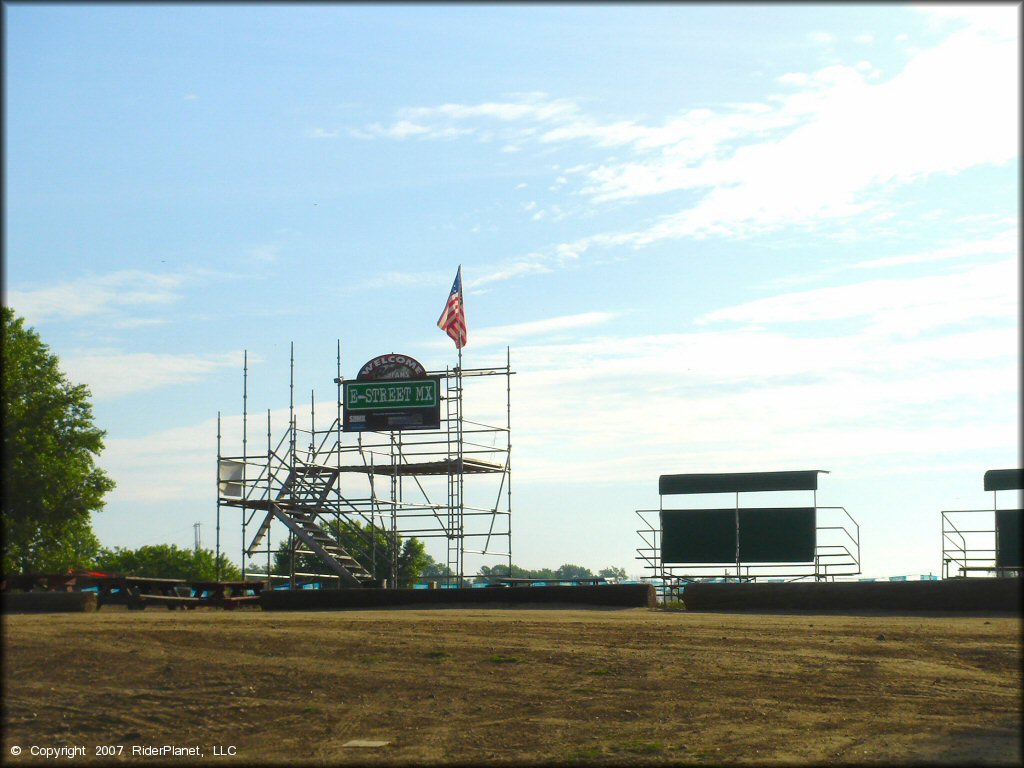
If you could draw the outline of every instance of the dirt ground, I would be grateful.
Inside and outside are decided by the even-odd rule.
[[[84,747],[84,755],[57,755],[62,762],[171,764],[225,762],[292,765],[419,764],[887,764],[1021,765],[1021,619],[1003,616],[692,613],[642,609],[438,609],[307,612],[122,610],[107,608],[94,613],[3,616],[3,765],[51,763],[39,750]],[[203,755],[133,754],[133,748],[195,748]]]

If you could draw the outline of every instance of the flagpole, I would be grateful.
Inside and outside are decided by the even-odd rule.
[[[458,515],[457,519],[459,555],[458,560],[458,587],[462,588],[464,577],[464,541],[463,536],[464,514],[464,501],[463,497],[464,487],[463,430],[463,375],[462,346],[457,344],[458,354],[457,379],[458,399],[457,441],[458,449]]]
[[[464,552],[463,529],[464,506],[463,499],[463,477],[464,473],[462,396],[463,374],[462,348],[466,340],[465,314],[464,310],[461,265],[459,265],[453,285],[444,309],[437,323],[438,327],[445,331],[455,343],[458,353],[458,360],[455,372],[457,458],[456,465],[457,476],[448,475],[454,482],[454,487],[450,486],[449,510],[454,519],[450,522],[455,530],[449,530],[449,536],[458,538],[457,570],[458,586],[461,587],[464,575]],[[451,420],[449,411],[448,421],[449,441],[450,437]],[[451,551],[449,542],[449,565],[451,560]],[[457,495],[457,501],[450,496]]]
[[[463,392],[463,362],[462,349],[465,340],[461,338],[456,343],[458,360],[457,368],[458,410],[457,430],[458,464],[457,490],[458,498],[457,526],[458,544],[458,566],[457,583],[459,588],[463,588],[465,571],[464,559],[465,555],[464,528],[464,458],[463,407],[464,403]],[[463,287],[461,277],[461,263],[457,271],[457,279],[459,286],[459,310],[464,319]],[[464,321],[461,333],[465,334]]]

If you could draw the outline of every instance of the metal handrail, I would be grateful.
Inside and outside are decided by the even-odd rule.
[[[849,522],[849,526],[841,524],[816,526],[815,532],[840,531],[843,538],[840,542],[816,542],[814,559],[804,564],[782,563],[752,563],[740,564],[743,570],[739,578],[746,581],[754,581],[760,578],[805,579],[826,579],[860,574],[860,526],[843,506],[815,506],[816,510],[838,510]],[[736,562],[689,564],[667,564],[660,561],[658,545],[659,526],[652,523],[647,517],[663,510],[657,509],[643,509],[634,511],[646,527],[635,530],[642,544],[636,548],[636,560],[642,561],[643,567],[653,575],[644,578],[659,578],[671,581],[716,578],[707,574],[713,571],[726,571],[725,578],[736,579],[737,575],[728,576],[728,569],[735,571]]]
[[[986,514],[995,516],[995,509],[971,509],[967,510],[945,510],[941,512],[941,524],[943,572],[944,578],[949,578],[951,565],[955,566],[961,577],[972,571],[1000,572],[1020,570],[996,566],[996,558],[997,550],[991,545],[977,546],[979,536],[992,537],[993,544],[996,533],[994,521],[991,528],[973,528],[968,529],[958,528],[952,515],[973,515]],[[973,541],[968,541],[968,536],[973,536]]]

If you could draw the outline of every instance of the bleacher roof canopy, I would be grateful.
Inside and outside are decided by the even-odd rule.
[[[1024,469],[1003,469],[999,470],[989,470],[984,473],[984,490],[988,491],[1017,490],[1024,489]]]
[[[818,473],[827,473],[826,469],[800,471],[755,472],[749,473],[713,473],[661,475],[659,479],[659,494],[664,495],[710,493],[817,490]]]

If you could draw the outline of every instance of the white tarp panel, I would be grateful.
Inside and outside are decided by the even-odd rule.
[[[219,479],[218,488],[221,496],[234,497],[242,497],[244,492],[244,488],[241,482],[244,472],[244,464],[238,461],[221,459],[219,463]]]

